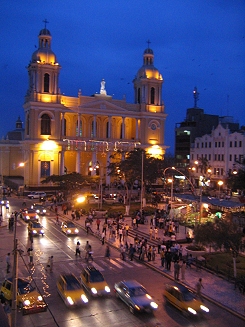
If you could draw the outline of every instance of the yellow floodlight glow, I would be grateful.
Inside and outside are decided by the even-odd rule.
[[[151,146],[151,147],[147,149],[147,153],[151,155],[151,156],[156,158],[161,156],[163,153],[163,152],[162,148],[158,145],[155,145]]]
[[[41,150],[48,151],[49,151],[53,150],[57,148],[57,143],[53,141],[49,140],[45,140],[41,145]]]
[[[79,197],[78,197],[76,201],[78,202],[76,203],[83,203],[85,200],[86,199],[85,196],[81,196]]]

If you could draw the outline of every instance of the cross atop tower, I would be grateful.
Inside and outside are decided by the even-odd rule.
[[[46,28],[46,24],[49,23],[47,20],[48,19],[43,20],[44,24],[45,22],[45,30]]]
[[[151,43],[149,39],[146,41],[148,45],[148,49],[150,44]]]

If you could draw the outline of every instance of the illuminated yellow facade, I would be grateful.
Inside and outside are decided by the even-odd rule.
[[[143,52],[143,65],[138,71],[133,81],[134,89],[134,103],[127,103],[125,99],[118,100],[107,94],[104,80],[101,81],[100,93],[89,96],[84,96],[80,90],[77,97],[70,97],[61,94],[59,88],[59,78],[61,67],[51,48],[52,37],[48,29],[44,28],[39,32],[39,47],[33,54],[30,62],[27,68],[29,77],[29,83],[24,105],[25,117],[25,130],[24,139],[20,144],[22,151],[18,162],[26,162],[23,168],[24,182],[26,186],[35,186],[40,185],[41,181],[49,175],[76,172],[86,175],[100,175],[108,185],[110,181],[106,173],[106,167],[110,159],[111,154],[119,149],[131,150],[135,147],[139,147],[156,156],[163,156],[167,148],[164,144],[164,138],[166,114],[162,98],[162,88],[163,80],[162,76],[154,66],[154,53],[149,47]]]

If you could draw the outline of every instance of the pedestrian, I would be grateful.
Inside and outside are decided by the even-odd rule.
[[[121,226],[120,225],[118,232],[119,240],[120,244],[122,241],[123,231]]]
[[[148,262],[151,261],[152,257],[152,246],[150,245],[148,249],[147,256],[148,258]]]
[[[184,280],[185,280],[185,274],[186,266],[186,262],[184,259],[183,262],[181,266],[181,279]]]
[[[179,261],[175,261],[174,266],[174,279],[178,281],[179,279],[180,266]]]
[[[161,261],[161,266],[164,267],[165,257],[165,251],[162,249],[160,253]]]
[[[155,261],[156,251],[156,246],[153,246],[152,249],[152,261],[154,262]]]
[[[80,244],[79,240],[78,242],[77,240],[75,255],[75,256],[79,255],[77,256],[81,257]]]
[[[196,297],[199,297],[202,302],[203,300],[203,298],[201,293],[201,289],[205,287],[203,286],[202,282],[202,278],[199,278],[199,279],[196,285]]]
[[[29,257],[29,263],[31,267],[33,264],[33,249],[32,248],[28,248],[27,252]]]
[[[135,247],[133,247],[133,244],[130,244],[129,251],[129,255],[130,261],[133,261],[134,254],[136,250],[135,251]]]
[[[12,326],[11,321],[11,308],[10,304],[8,300],[6,300],[3,306],[5,314],[7,315],[7,319],[8,319],[9,326]]]
[[[99,218],[96,220],[97,228],[98,232],[99,231],[100,225],[101,222]]]
[[[56,214],[56,224],[59,225],[59,216],[60,215]]]
[[[55,209],[55,213],[57,216],[58,210],[58,206],[56,204]]]
[[[152,239],[153,229],[151,226],[149,231],[150,241]]]
[[[46,267],[45,271],[46,270],[47,272],[48,268],[51,273],[53,270],[53,256],[50,256],[48,259]]]
[[[105,253],[105,258],[108,258],[110,261],[110,247],[107,245]]]
[[[10,253],[8,253],[6,257],[6,269],[7,273],[10,273]]]
[[[172,254],[171,253],[168,249],[166,253],[165,252],[165,257],[166,269],[170,271],[171,269]]]
[[[103,231],[101,235],[101,240],[103,246],[105,242],[105,232]]]
[[[154,233],[155,241],[157,239],[158,235],[158,229],[156,226],[154,229]]]

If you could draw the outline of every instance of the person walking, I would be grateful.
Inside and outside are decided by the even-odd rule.
[[[59,216],[60,215],[56,214],[56,224],[59,225]]]
[[[184,282],[185,278],[186,265],[186,261],[184,259],[183,262],[181,266],[181,278]]]
[[[180,266],[179,261],[175,261],[174,266],[174,279],[178,281],[179,279]]]
[[[155,241],[157,239],[158,235],[158,229],[156,226],[154,229],[154,233]]]
[[[32,248],[28,248],[27,252],[29,257],[29,265],[32,266],[33,266],[33,249]]]
[[[149,232],[150,240],[152,240],[153,228],[151,226]]]
[[[134,254],[136,250],[135,249],[133,246],[133,244],[130,244],[129,251],[129,255],[130,261],[133,261]]]
[[[98,232],[100,228],[100,224],[101,222],[99,218],[96,220],[97,228]]]
[[[203,300],[203,298],[201,293],[201,289],[205,287],[203,286],[202,282],[202,278],[199,278],[199,279],[196,285],[196,297],[199,297],[202,302]]]
[[[53,272],[53,256],[50,256],[48,259],[46,267],[45,271],[46,270],[47,272],[48,268],[50,272]]]
[[[80,244],[79,240],[78,242],[77,240],[75,255],[75,256],[79,255],[77,256],[81,257]]]
[[[108,258],[110,261],[110,248],[107,244],[105,254],[105,258]]]
[[[105,232],[103,231],[101,235],[101,240],[103,246],[105,242]]]
[[[6,272],[9,273],[10,273],[10,253],[8,253],[6,257]]]
[[[164,267],[165,259],[165,252],[163,248],[160,253],[161,261],[161,266]]]

